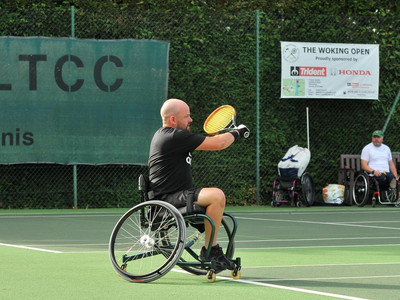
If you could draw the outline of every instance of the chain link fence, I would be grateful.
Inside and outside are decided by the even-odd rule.
[[[310,15],[287,15],[260,12],[259,17],[259,39],[260,58],[258,66],[256,61],[257,39],[257,12],[244,12],[239,14],[197,11],[175,12],[95,11],[65,8],[50,10],[0,10],[0,35],[5,36],[29,36],[74,37],[82,39],[146,39],[167,40],[171,42],[170,56],[169,97],[180,98],[186,101],[191,107],[193,119],[192,131],[202,133],[202,122],[212,110],[222,104],[233,104],[238,112],[238,122],[246,124],[252,131],[252,135],[247,141],[241,140],[226,150],[215,152],[195,152],[192,166],[196,186],[219,186],[225,191],[229,204],[241,205],[268,204],[271,199],[273,178],[277,175],[277,163],[292,145],[307,147],[306,109],[309,108],[311,160],[308,169],[316,184],[317,196],[321,194],[322,187],[328,183],[336,183],[340,154],[360,153],[363,146],[368,143],[373,130],[383,128],[399,89],[399,39],[392,33],[398,31],[398,23],[396,19],[385,18],[380,15],[361,17]],[[146,166],[124,165],[81,165],[19,164],[0,166],[0,208],[60,208],[129,207],[140,200],[135,181],[138,175],[146,171]],[[280,41],[380,44],[380,100],[280,99]],[[396,134],[400,120],[396,108],[386,131],[385,142],[395,151],[400,151],[400,142]],[[259,115],[257,119],[257,68],[260,72]]]

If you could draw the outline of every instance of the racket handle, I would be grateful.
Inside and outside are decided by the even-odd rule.
[[[239,133],[240,136],[246,138],[248,138],[250,135],[250,131],[244,124],[240,124],[242,125],[239,125],[236,129]]]

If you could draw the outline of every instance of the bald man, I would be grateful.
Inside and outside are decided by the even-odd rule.
[[[227,148],[237,139],[249,131],[246,126],[240,125],[236,130],[213,136],[202,136],[190,132],[190,125],[193,121],[190,114],[190,108],[185,102],[179,99],[169,99],[162,105],[160,113],[163,125],[154,135],[150,147],[149,162],[149,170],[150,188],[154,193],[155,199],[160,199],[168,202],[179,208],[186,206],[189,197],[193,197],[194,204],[204,207],[207,215],[213,220],[217,233],[220,226],[226,202],[225,193],[220,189],[215,187],[199,188],[194,187],[191,169],[192,154],[193,150],[221,150]],[[219,269],[234,269],[234,262],[226,257],[217,242],[217,234],[211,242],[211,225],[205,221],[205,231],[206,245],[201,249],[200,259],[204,261],[208,246],[212,246],[208,261],[215,261]]]

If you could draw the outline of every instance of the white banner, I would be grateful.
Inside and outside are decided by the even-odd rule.
[[[281,41],[281,58],[282,63],[281,78],[281,98],[314,98],[369,99],[377,100],[379,93],[379,45],[371,44],[345,44],[323,43],[285,42]]]

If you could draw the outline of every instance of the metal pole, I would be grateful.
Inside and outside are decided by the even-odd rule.
[[[393,104],[390,112],[388,117],[387,118],[385,124],[383,128],[383,133],[385,133],[388,124],[395,109],[395,107],[396,107],[400,97],[400,90],[399,90],[397,95]]]
[[[310,108],[306,107],[306,114],[307,130],[307,147],[309,151],[310,149],[309,134],[309,109]]]
[[[77,166],[75,163],[73,166],[73,188],[74,206],[72,207],[77,208],[78,208],[78,204],[77,187]]]
[[[74,38],[75,38],[75,12],[74,5],[72,5],[71,8],[71,37]]]
[[[256,117],[257,115],[256,126],[256,202],[259,203],[260,201],[260,126],[259,122],[260,118],[260,90],[259,75],[260,71],[259,64],[259,38],[260,32],[259,34],[260,28],[259,24],[260,22],[260,18],[259,9],[256,12]]]
[[[78,208],[78,203],[77,184],[77,166],[75,163],[73,166],[73,199],[74,203],[73,207],[76,208]],[[75,38],[75,12],[74,5],[71,5],[71,37],[74,38]]]

